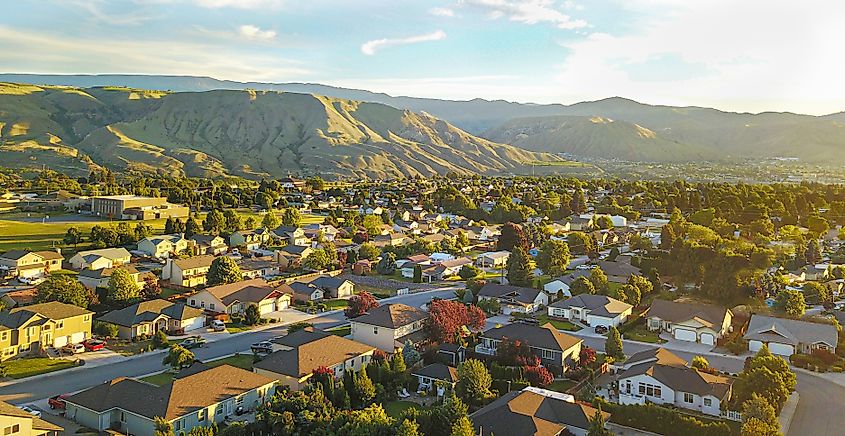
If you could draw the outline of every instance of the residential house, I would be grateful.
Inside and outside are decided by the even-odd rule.
[[[433,391],[440,384],[447,386],[453,391],[458,380],[458,376],[457,369],[452,366],[448,366],[442,363],[432,363],[411,372],[411,376],[417,378],[418,386],[418,391]],[[438,396],[443,396],[445,389],[441,390],[438,389]]]
[[[579,216],[573,216],[569,221],[569,227],[571,231],[579,231],[583,232],[592,229],[593,221],[591,218],[583,218]]]
[[[352,273],[356,275],[364,275],[369,274],[372,270],[372,263],[367,259],[362,259],[355,262],[352,269]]]
[[[81,425],[104,433],[110,432],[140,436],[155,436],[155,418],[160,418],[171,424],[175,433],[189,433],[194,427],[208,427],[219,424],[243,412],[252,411],[271,400],[275,392],[275,379],[229,365],[222,365],[175,377],[172,382],[159,386],[131,378],[121,377],[68,396],[66,400],[65,417]]]
[[[483,268],[504,268],[507,263],[510,253],[509,251],[497,251],[493,252],[480,253],[476,259],[476,265]]]
[[[383,235],[378,235],[374,237],[372,241],[374,245],[382,247],[387,246],[401,246],[411,241],[411,239],[407,237],[402,233],[393,232]]]
[[[5,402],[0,402],[0,429],[2,429],[4,435],[21,436],[57,436],[65,431],[63,428],[35,416],[17,407]]]
[[[583,323],[590,326],[618,327],[625,322],[632,312],[633,306],[613,298],[604,295],[582,294],[550,304],[548,308],[549,317],[562,318],[571,321]]]
[[[315,286],[323,291],[325,296],[329,298],[346,298],[354,295],[355,285],[352,281],[338,277],[334,277],[327,275],[321,275],[310,282],[310,284]]]
[[[244,258],[238,262],[238,264],[244,279],[261,278],[265,278],[266,279],[280,275],[284,269],[281,263],[277,262],[271,257],[255,257],[253,258]]]
[[[273,339],[276,344],[280,345],[285,348],[272,353],[260,361],[254,364],[253,369],[255,373],[279,380],[280,384],[294,390],[299,390],[306,386],[315,369],[322,367],[330,369],[336,378],[342,377],[345,370],[350,369],[358,372],[369,363],[376,347],[351,340],[316,329],[307,328]]]
[[[787,357],[795,353],[804,354],[810,354],[815,350],[827,350],[835,354],[838,342],[838,332],[835,325],[767,316],[754,314],[751,318],[747,331],[744,337],[748,342],[750,352],[757,352],[765,343],[771,353]]]
[[[91,337],[92,316],[93,312],[77,306],[58,302],[49,302],[27,306],[17,307],[7,311],[0,312],[0,348],[2,352],[0,359],[4,360],[32,352],[38,353],[43,349],[52,347],[59,348],[69,344],[80,343]]]
[[[501,234],[501,230],[499,228],[490,226],[484,226],[477,231],[478,237],[479,240],[485,242],[496,241]]]
[[[733,380],[727,377],[712,374],[687,366],[687,362],[664,348],[653,348],[632,355],[624,363],[616,378],[618,384],[620,404],[644,404],[649,403],[666,404],[713,416],[721,416],[721,407],[731,399]]]
[[[35,303],[38,297],[38,291],[36,287],[27,287],[25,288],[20,288],[8,291],[0,295],[0,301],[2,301],[6,308],[10,308],[28,305]]]
[[[456,259],[443,261],[423,269],[422,274],[422,278],[423,282],[441,281],[457,275],[464,266],[474,264],[471,260],[465,257],[461,257]]]
[[[215,257],[211,255],[199,255],[186,258],[176,259],[169,258],[162,271],[162,279],[168,281],[174,285],[191,288],[196,286],[203,285],[207,282],[207,274]]]
[[[458,365],[466,360],[466,350],[465,346],[458,344],[442,343],[438,345],[437,354],[437,359],[448,364],[448,365],[457,367]]]
[[[681,303],[663,300],[655,299],[647,313],[647,326],[650,330],[670,333],[675,339],[713,345],[730,331],[733,315],[730,310],[719,306],[687,303]]]
[[[476,436],[522,436],[526,435],[543,436],[561,436],[565,435],[586,436],[591,426],[592,421],[599,411],[588,404],[576,402],[574,397],[568,394],[532,387],[527,387],[520,391],[509,392],[470,415]],[[603,411],[601,412],[606,424],[609,420],[610,414]]]
[[[160,330],[172,335],[180,335],[203,328],[206,318],[203,310],[186,306],[184,303],[167,301],[162,299],[154,299],[134,304],[123,309],[110,311],[97,319],[99,321],[113,324],[118,326],[118,337],[122,339],[131,340],[143,335],[153,335]]]
[[[321,224],[314,223],[305,226],[303,230],[305,236],[313,240],[317,240],[320,235],[323,241],[329,242],[333,242],[337,239],[339,231],[337,228],[329,224]]]
[[[484,331],[476,348],[476,353],[495,356],[499,345],[504,338],[514,341],[520,341],[528,345],[533,353],[554,373],[561,374],[578,361],[583,341],[577,338],[559,331],[550,323],[540,326],[518,323],[511,323],[498,328],[494,328]]]
[[[607,276],[609,282],[623,284],[627,283],[629,279],[632,275],[641,275],[641,270],[638,268],[633,266],[629,263],[620,261],[599,261],[597,264]]]
[[[499,284],[495,283],[486,283],[479,291],[478,296],[479,300],[495,300],[499,302],[502,308],[502,312],[507,315],[514,313],[532,313],[537,311],[542,306],[547,306],[549,302],[548,295],[538,289]]]
[[[220,236],[212,235],[198,235],[200,234],[189,237],[193,244],[195,255],[217,255],[226,253],[228,249],[225,239]]]
[[[311,241],[305,234],[304,230],[302,228],[293,226],[280,226],[272,231],[275,238],[284,241],[289,245],[298,246],[309,246]]]
[[[294,245],[290,244],[285,246],[280,250],[289,260],[289,265],[301,265],[302,261],[310,255],[313,251],[312,247],[305,245]]]
[[[187,252],[193,241],[185,238],[182,234],[170,234],[172,235],[151,236],[145,238],[138,242],[137,249],[142,252],[151,257],[162,259],[170,257],[175,254],[181,254]]]
[[[288,285],[292,292],[292,298],[294,302],[304,303],[310,301],[317,302],[323,300],[325,295],[324,291],[310,283],[294,282]]]
[[[591,271],[589,270],[578,269],[567,275],[555,278],[544,285],[543,290],[551,297],[555,297],[562,292],[562,295],[569,298],[571,295],[570,287],[575,280],[580,277],[589,277]]]
[[[133,265],[127,265],[114,268],[106,268],[94,270],[87,269],[80,271],[77,276],[77,280],[89,289],[103,288],[108,286],[108,283],[114,271],[121,269],[125,270],[130,276],[138,287],[141,288],[146,284],[146,280],[158,280],[154,273],[148,271],[144,272],[140,272]]]
[[[254,279],[210,287],[188,297],[188,306],[203,309],[216,313],[237,314],[243,314],[249,305],[256,305],[262,315],[288,308],[290,304],[291,295],[284,293],[284,288],[275,288],[262,279]]]
[[[33,252],[25,250],[13,250],[0,254],[0,278],[4,277],[35,278],[45,276],[47,273],[61,269],[64,258],[59,253],[52,251],[43,251]]]
[[[131,257],[130,253],[124,248],[107,248],[94,250],[80,251],[72,257],[68,261],[72,267],[77,270],[88,269],[93,269],[112,268],[130,263]]]
[[[266,244],[270,238],[269,231],[263,229],[251,230],[241,230],[233,232],[229,237],[229,246],[234,247],[245,247],[247,251],[252,251],[258,249]]]
[[[394,303],[380,306],[363,315],[350,320],[352,340],[370,345],[391,353],[397,349],[401,349],[406,341],[417,342],[425,338],[423,330],[428,314],[421,310],[404,304]]]

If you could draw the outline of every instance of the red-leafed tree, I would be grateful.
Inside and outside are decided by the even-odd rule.
[[[586,346],[581,349],[579,356],[579,366],[586,366],[591,364],[596,361],[596,350]]]
[[[523,369],[523,374],[526,380],[533,386],[542,387],[546,387],[554,381],[554,376],[544,366],[525,366]]]
[[[521,247],[527,251],[530,248],[528,242],[527,238],[521,225],[509,222],[502,226],[500,235],[497,242],[497,246],[498,250],[503,250],[512,251],[517,246]]]
[[[496,354],[501,365],[508,366],[535,366],[539,365],[539,359],[531,350],[528,344],[519,340],[513,340],[509,338],[503,338],[501,342],[498,344]]]
[[[388,358],[387,352],[377,349],[373,352],[372,358],[372,362],[375,363],[380,363],[386,361]]]
[[[379,304],[373,295],[367,292],[362,292],[350,298],[348,302],[348,307],[343,310],[347,318],[354,318],[362,315],[372,309],[379,307]]]
[[[485,326],[486,318],[483,311],[476,306],[472,306],[468,307],[461,302],[448,300],[433,300],[429,306],[429,318],[427,324],[428,333],[433,341],[440,342],[454,343],[456,339],[461,333],[464,326],[471,330],[480,330]]]

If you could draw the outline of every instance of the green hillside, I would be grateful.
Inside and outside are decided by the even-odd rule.
[[[45,166],[71,173],[84,173],[93,167],[102,165],[119,171],[212,177],[230,174],[253,178],[294,174],[319,174],[325,177],[378,177],[427,176],[452,172],[461,173],[504,174],[523,171],[525,162],[554,160],[551,156],[535,153],[473,136],[437,118],[375,103],[366,103],[312,95],[263,91],[214,91],[195,93],[170,93],[113,87],[83,89],[10,84],[0,84],[0,151],[9,158],[3,164],[20,167]]]

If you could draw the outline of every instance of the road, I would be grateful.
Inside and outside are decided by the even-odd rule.
[[[119,377],[138,377],[167,369],[162,365],[163,353],[158,352],[110,364],[88,368],[82,367],[69,372],[62,371],[26,381],[0,387],[0,399],[15,404],[27,403],[59,394],[79,391]],[[218,358],[240,352],[249,352],[250,344],[285,334],[287,326],[281,324],[271,328],[223,338],[209,343],[206,347],[192,350],[200,361]],[[382,303],[401,303],[417,307],[429,302],[433,297],[448,298],[455,296],[453,290],[436,290],[382,299]],[[347,322],[341,311],[308,320],[316,327],[324,329],[334,327]]]

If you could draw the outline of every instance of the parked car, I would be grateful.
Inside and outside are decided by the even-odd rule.
[[[225,323],[221,320],[214,320],[211,322],[211,326],[213,330],[218,332],[223,331],[227,328],[226,327]]]
[[[199,336],[194,336],[186,339],[182,341],[179,345],[187,349],[198,348],[205,346],[206,340]]]
[[[51,409],[55,410],[57,409],[62,410],[66,408],[66,404],[65,399],[69,394],[61,394],[63,395],[58,395],[48,398],[48,404]]]
[[[17,279],[22,283],[30,285],[38,285],[46,281],[46,277],[21,277]]]
[[[86,351],[97,351],[105,348],[106,342],[102,340],[93,339],[89,339],[82,343]]]
[[[597,325],[594,330],[596,334],[605,334],[609,331],[608,327],[607,327],[603,325]]]
[[[61,350],[66,353],[71,354],[76,354],[85,352],[85,347],[81,344],[69,344],[64,346]]]
[[[273,352],[273,344],[268,341],[262,341],[257,343],[253,343],[251,346],[251,351],[256,354],[269,354]]]
[[[36,418],[41,418],[42,414],[40,410],[35,410],[27,406],[18,406],[18,408],[28,413],[33,416],[38,417]]]

